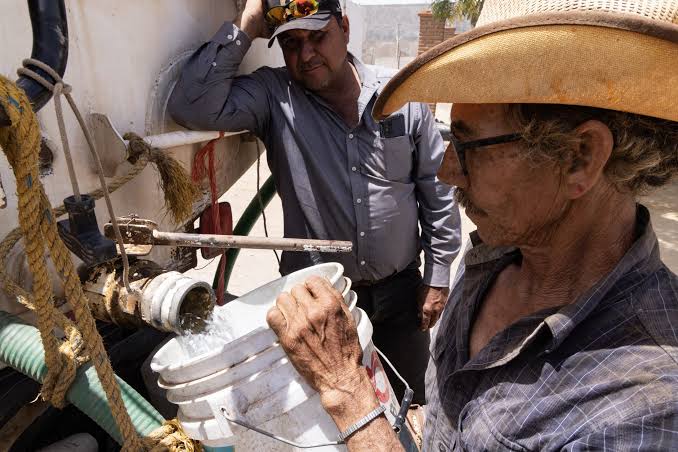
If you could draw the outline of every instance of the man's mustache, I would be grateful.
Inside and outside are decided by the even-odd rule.
[[[485,212],[475,206],[471,200],[467,192],[460,188],[455,188],[454,193],[454,198],[458,205],[464,208],[467,213],[473,213],[480,214]]]
[[[322,61],[318,59],[319,60],[312,60],[308,62],[300,64],[300,68],[303,72],[304,71],[314,68],[322,64]]]

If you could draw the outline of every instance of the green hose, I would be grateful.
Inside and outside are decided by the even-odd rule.
[[[14,316],[0,310],[0,361],[38,382],[42,382],[47,373],[47,368],[44,358],[44,349],[37,329]],[[65,398],[93,420],[121,445],[123,442],[109,407],[106,395],[102,387],[93,365],[89,362],[79,368],[75,379]],[[116,376],[125,406],[138,435],[147,436],[163,424],[164,418],[139,394],[121,379]]]
[[[261,187],[258,193],[250,202],[241,216],[233,231],[233,235],[248,235],[264,209],[270,202],[276,193],[276,191],[272,176],[270,176]],[[226,261],[226,266],[224,274],[224,290],[227,290],[229,281],[240,249],[236,248],[229,248],[225,255]],[[216,291],[218,287],[218,282],[219,272],[216,272],[213,283],[213,289]],[[259,195],[261,198],[261,203],[259,200]]]

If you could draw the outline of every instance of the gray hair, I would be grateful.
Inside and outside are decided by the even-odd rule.
[[[526,159],[534,161],[552,161],[561,165],[571,165],[573,161],[573,149],[580,141],[574,129],[587,120],[597,120],[607,125],[614,138],[614,147],[604,170],[605,177],[620,191],[640,195],[669,182],[678,172],[678,122],[660,119],[628,113],[590,107],[543,104],[508,104],[508,119],[517,125],[527,148]]]

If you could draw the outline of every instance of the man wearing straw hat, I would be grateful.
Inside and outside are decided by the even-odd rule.
[[[426,381],[427,399],[424,451],[473,450],[675,450],[678,446],[678,278],[662,263],[648,210],[636,201],[638,195],[668,182],[678,171],[678,1],[635,2],[620,0],[522,1],[486,0],[477,28],[437,46],[400,71],[384,89],[372,113],[380,119],[407,101],[452,102],[452,139],[439,172],[440,179],[459,187],[456,197],[477,226],[464,260],[463,274],[453,290],[433,343]],[[323,403],[352,450],[399,450],[397,439],[380,410],[365,370],[361,368],[354,324],[338,296],[326,283],[316,278],[280,297],[267,318],[295,366],[319,392]]]

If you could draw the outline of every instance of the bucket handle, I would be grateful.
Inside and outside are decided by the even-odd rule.
[[[279,436],[264,430],[237,418],[230,416],[225,407],[221,406],[219,410],[222,416],[230,422],[260,434],[291,446],[302,449],[330,446],[344,444],[344,440],[340,440],[317,444],[301,444]],[[407,412],[411,404],[414,392],[409,386],[405,379],[400,375],[392,364],[384,354],[375,346],[374,348],[380,356],[393,371],[405,386],[405,391],[401,402],[401,406],[395,421],[393,425],[393,429],[396,434],[400,433],[406,419]]]

